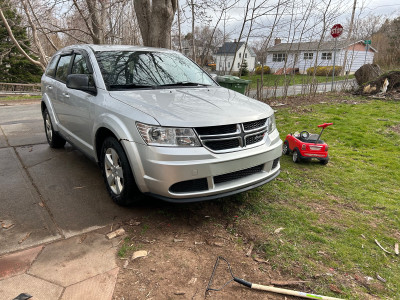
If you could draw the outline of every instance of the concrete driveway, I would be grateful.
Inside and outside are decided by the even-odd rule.
[[[0,255],[57,240],[67,238],[91,231],[119,221],[134,217],[143,213],[143,208],[121,208],[114,204],[107,194],[100,170],[96,164],[68,144],[64,149],[51,149],[47,144],[45,136],[39,102],[27,105],[12,105],[0,106],[0,201],[1,205],[0,214]]]

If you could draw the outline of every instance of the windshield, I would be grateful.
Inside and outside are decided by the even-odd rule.
[[[100,67],[107,89],[152,88],[178,86],[209,86],[215,84],[208,74],[186,57],[178,53],[165,52],[129,51],[102,51],[95,54]]]

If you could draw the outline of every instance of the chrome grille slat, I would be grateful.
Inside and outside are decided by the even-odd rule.
[[[268,121],[268,117],[263,119],[244,123],[207,127],[203,127],[195,128],[195,130],[198,135],[203,146],[216,153],[223,153],[241,150],[259,145],[263,142],[267,133]],[[218,132],[222,132],[219,135]]]

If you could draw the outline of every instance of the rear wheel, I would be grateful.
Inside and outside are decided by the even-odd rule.
[[[299,150],[298,149],[294,149],[293,154],[293,162],[298,163],[301,161],[300,154]]]
[[[143,198],[143,194],[138,189],[127,157],[120,143],[113,137],[107,137],[102,144],[101,155],[101,167],[104,180],[109,194],[113,201],[119,205],[126,206],[139,201]]]
[[[46,136],[48,143],[49,144],[51,148],[61,148],[65,146],[66,140],[59,135],[56,131],[54,131],[50,116],[48,111],[47,108],[43,111],[43,114],[44,124]]]
[[[328,164],[329,160],[329,157],[325,158],[327,159],[320,160],[320,164],[324,165]]]
[[[288,141],[286,141],[283,143],[282,150],[282,154],[285,155],[289,155],[289,148]]]

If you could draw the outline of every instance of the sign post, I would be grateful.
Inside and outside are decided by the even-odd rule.
[[[371,44],[371,40],[366,40],[364,41],[365,45],[366,52],[365,57],[364,64],[366,64],[366,60],[368,51]]]
[[[334,57],[332,75],[332,82],[331,91],[335,90],[334,89],[334,83],[335,69],[336,57],[337,39],[342,33],[343,32],[343,28],[341,24],[337,24],[332,27],[331,32],[332,37],[335,39],[334,53]]]

